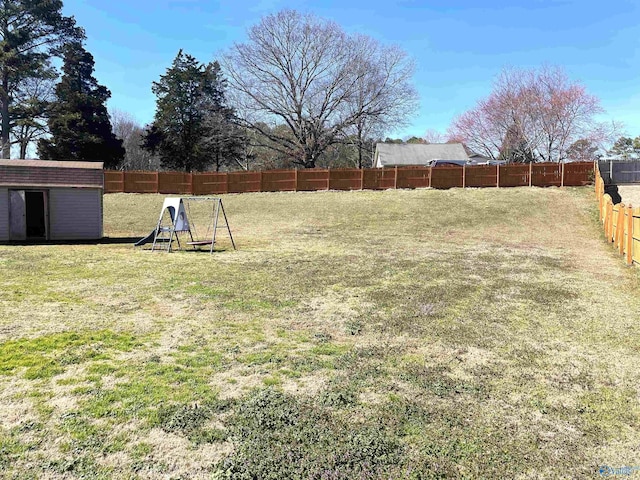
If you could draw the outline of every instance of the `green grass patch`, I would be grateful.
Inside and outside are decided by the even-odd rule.
[[[64,371],[67,365],[77,364],[92,360],[101,360],[107,358],[114,351],[129,351],[133,348],[142,344],[130,334],[118,334],[111,331],[99,331],[97,332],[67,332],[43,336],[31,339],[10,340],[0,344],[0,374],[5,375],[11,374],[15,369],[27,367],[23,377],[30,379],[49,378]]]

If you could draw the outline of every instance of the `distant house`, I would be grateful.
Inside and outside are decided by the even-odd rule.
[[[461,143],[442,144],[401,144],[377,143],[374,157],[374,168],[388,167],[417,166],[428,166],[435,160],[449,160],[468,161],[469,159],[464,147]]]

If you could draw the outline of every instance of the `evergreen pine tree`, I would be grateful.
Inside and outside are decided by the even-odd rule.
[[[19,139],[13,138],[16,128],[22,128],[34,119],[40,117],[48,108],[47,102],[36,105],[30,100],[34,98],[25,95],[25,88],[29,90],[29,84],[49,78],[52,73],[49,63],[52,57],[60,55],[59,49],[64,43],[84,40],[84,30],[76,26],[74,17],[67,17],[62,14],[63,2],[59,0],[0,0],[0,145],[2,158],[10,158],[11,140],[24,141],[24,131],[19,134]]]
[[[77,42],[64,47],[63,75],[60,82],[56,87],[56,97],[57,103],[48,122],[51,138],[39,140],[38,151],[41,159],[64,160],[103,161],[106,168],[114,168],[122,161],[125,152],[121,140],[115,138],[105,103],[112,95],[107,88],[99,84],[93,75],[94,69],[94,57]]]
[[[242,156],[244,137],[243,133],[235,124],[235,110],[225,104],[225,82],[217,62],[202,64],[193,57],[180,50],[172,64],[158,82],[153,82],[152,91],[157,97],[154,121],[147,129],[144,145],[146,149],[159,154],[163,166],[168,168],[189,171],[200,171],[213,165],[217,170]]]

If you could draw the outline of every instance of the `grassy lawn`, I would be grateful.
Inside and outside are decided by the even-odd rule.
[[[0,475],[4,478],[230,478],[237,479],[498,478],[595,478],[600,465],[640,467],[640,349],[638,269],[629,269],[601,237],[592,189],[521,188],[441,191],[329,192],[230,195],[223,197],[239,250],[234,252],[223,236],[216,254],[136,250],[128,243],[0,247]],[[115,194],[105,196],[105,234],[112,238],[140,237],[153,229],[164,196]]]

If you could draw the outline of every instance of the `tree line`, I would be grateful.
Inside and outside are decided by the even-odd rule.
[[[249,31],[247,42],[234,44],[219,61],[203,63],[182,50],[151,88],[156,97],[156,110],[152,123],[141,127],[127,112],[107,112],[106,103],[112,93],[94,78],[94,59],[84,46],[86,34],[73,17],[63,16],[61,0],[0,0],[0,31],[3,46],[0,58],[3,80],[0,92],[1,140],[2,156],[10,159],[12,151],[22,159],[35,144],[40,159],[102,160],[108,168],[162,168],[188,171],[334,165],[346,160],[363,167],[372,155],[376,134],[404,125],[417,108],[417,94],[411,83],[414,65],[401,48],[385,46],[365,35],[349,35],[334,22],[288,9],[265,17]],[[62,60],[61,76],[51,64],[56,57]]]
[[[180,49],[165,73],[150,86],[157,100],[153,121],[143,127],[128,112],[106,110],[111,92],[94,78],[94,59],[84,46],[86,35],[73,18],[62,15],[62,0],[0,0],[0,76],[1,156],[25,158],[32,147],[42,159],[103,161],[108,168],[135,169],[167,169],[187,171],[335,166],[370,166],[376,142],[407,124],[418,107],[418,96],[412,81],[415,65],[403,49],[382,44],[367,35],[346,33],[338,23],[288,9],[264,17],[248,30],[246,41],[231,45],[219,60],[204,63]],[[581,84],[571,81],[560,67],[544,67],[530,70],[507,69],[498,77],[490,94],[454,120],[445,135],[429,129],[423,137],[383,140],[396,143],[463,142],[468,152],[511,162],[560,161],[568,159],[591,159],[605,151],[603,145],[612,143],[620,129],[595,121],[603,111],[598,98],[588,93]],[[640,138],[619,137],[610,151],[631,158],[640,152]],[[62,61],[61,73],[52,65],[56,57]]]

